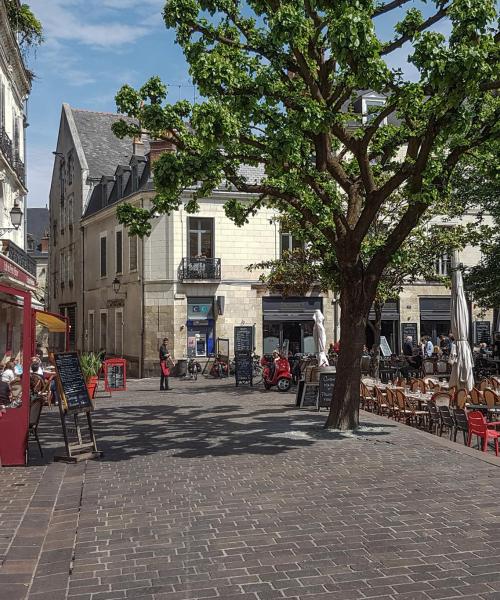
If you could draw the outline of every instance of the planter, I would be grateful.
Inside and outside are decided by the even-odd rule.
[[[98,376],[92,376],[87,378],[86,383],[87,388],[89,395],[90,399],[94,399],[98,384]]]

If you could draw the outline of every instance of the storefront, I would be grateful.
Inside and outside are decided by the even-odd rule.
[[[214,306],[214,297],[187,297],[187,353],[188,357],[205,357],[215,352],[215,329]]]
[[[399,323],[400,317],[399,304],[399,300],[392,300],[384,303],[382,310],[381,335],[386,338],[392,353],[399,354],[400,350],[399,329]],[[374,333],[373,328],[367,325],[366,330],[366,344],[368,348],[372,347],[374,339]],[[369,320],[373,323],[375,320],[375,312],[372,306],[369,315]]]
[[[293,353],[316,353],[313,335],[314,322],[313,318],[315,310],[323,310],[323,299],[319,297],[285,298],[276,297],[265,297],[263,301],[263,353],[270,353],[277,348],[286,348]]]
[[[420,298],[420,336],[429,336],[433,343],[437,344],[440,335],[449,335],[451,324],[450,318],[451,300],[450,296],[437,296],[435,297]]]

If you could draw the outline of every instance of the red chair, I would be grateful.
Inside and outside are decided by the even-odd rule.
[[[471,446],[472,435],[475,435],[482,439],[482,448],[483,452],[487,452],[488,440],[493,438],[495,442],[495,453],[497,457],[499,453],[499,446],[498,439],[500,436],[500,432],[489,428],[490,427],[500,425],[500,422],[493,422],[487,423],[485,418],[480,411],[473,411],[468,414],[468,431],[467,446]]]

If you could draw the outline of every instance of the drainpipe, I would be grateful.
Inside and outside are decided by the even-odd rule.
[[[144,327],[144,297],[145,293],[144,278],[144,240],[145,239],[141,238],[141,268],[140,272],[141,300],[141,334],[140,338],[139,361],[139,377],[141,380],[144,376],[144,338],[145,334]],[[144,201],[145,200],[141,199],[141,208],[144,208]]]
[[[81,309],[82,313],[81,349],[82,353],[85,348],[85,329],[87,321],[85,311],[85,227],[82,225],[80,228],[81,232],[82,242],[82,291],[81,295],[82,307]],[[76,283],[76,278],[74,273],[74,283]],[[95,329],[95,323],[94,325],[94,331]]]

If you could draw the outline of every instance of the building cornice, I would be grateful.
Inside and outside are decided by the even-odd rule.
[[[13,84],[13,90],[16,97],[21,107],[25,97],[28,96],[31,90],[31,77],[25,65],[14,33],[10,25],[5,0],[0,0],[0,30],[2,39],[0,45],[0,56],[1,66],[3,71]]]

